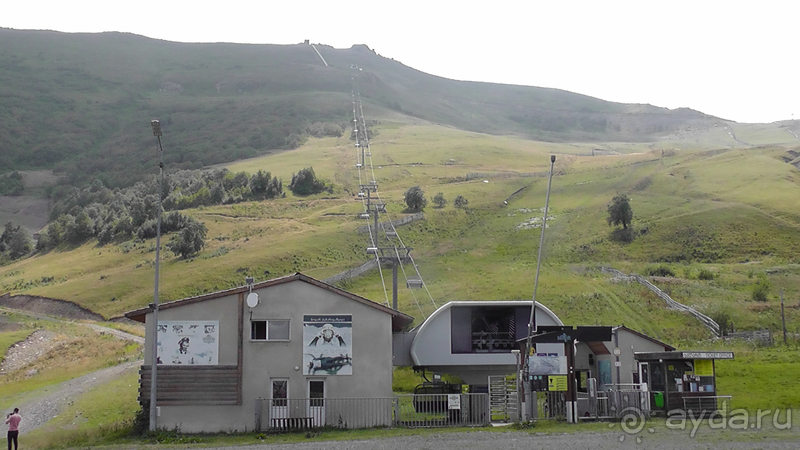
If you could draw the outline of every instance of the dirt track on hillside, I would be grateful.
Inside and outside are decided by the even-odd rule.
[[[95,387],[115,379],[132,370],[137,370],[143,361],[138,360],[107,368],[52,386],[45,387],[26,396],[33,399],[20,404],[4,405],[7,409],[18,407],[23,418],[20,427],[20,434],[23,435],[43,425],[58,415],[81,395]],[[0,367],[0,376],[20,370],[25,370],[25,367],[55,351],[63,344],[64,340],[55,333],[44,330],[37,330],[26,339],[12,346],[8,351]],[[121,339],[143,344],[144,338],[94,324],[82,324],[100,333],[109,334]],[[38,318],[39,314],[31,313]],[[52,321],[58,319],[49,317]]]

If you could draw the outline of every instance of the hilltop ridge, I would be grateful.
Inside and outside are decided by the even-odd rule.
[[[129,185],[151,172],[157,163],[147,127],[151,118],[159,118],[172,139],[165,161],[171,168],[193,169],[260,155],[272,150],[297,148],[309,135],[310,126],[321,121],[348,127],[347,109],[355,81],[366,104],[376,107],[373,119],[399,115],[471,131],[557,142],[650,141],[687,127],[708,127],[720,120],[697,111],[615,103],[557,89],[450,80],[425,73],[378,54],[362,43],[343,50],[322,44],[314,45],[329,65],[325,66],[309,44],[288,45],[168,42],[120,32],[86,33],[0,29],[0,59],[6,62],[0,76],[0,107],[5,119],[0,122],[0,166],[8,170],[54,169],[69,184],[86,184],[97,178],[110,187]]]

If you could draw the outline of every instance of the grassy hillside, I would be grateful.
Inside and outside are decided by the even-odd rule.
[[[708,332],[686,316],[667,310],[662,302],[640,286],[616,283],[598,271],[603,265],[638,274],[658,265],[669,267],[676,276],[657,282],[676,299],[710,314],[727,314],[737,328],[777,328],[779,317],[778,294],[783,287],[790,326],[797,327],[800,244],[797,239],[800,218],[790,206],[800,202],[798,170],[785,162],[786,151],[783,147],[688,149],[672,142],[604,144],[615,156],[590,156],[594,145],[546,143],[462,131],[423,123],[383,121],[374,128],[372,166],[390,219],[406,215],[403,194],[410,186],[421,186],[429,200],[440,191],[451,202],[443,209],[427,206],[424,220],[400,227],[400,236],[411,251],[429,292],[400,289],[400,308],[420,320],[437,306],[451,300],[531,299],[540,231],[523,224],[542,215],[547,180],[550,153],[557,156],[538,298],[569,323],[624,324],[665,340],[708,337]],[[355,196],[360,181],[355,166],[356,151],[348,138],[313,139],[296,150],[242,161],[228,167],[233,171],[267,170],[287,181],[297,171],[312,164],[318,176],[333,183],[335,193],[303,198],[292,197],[273,201],[203,208],[188,212],[209,226],[207,246],[199,256],[186,262],[163,251],[162,300],[166,301],[240,285],[249,274],[261,280],[299,271],[321,279],[366,262],[367,236],[355,230],[366,222],[356,217],[364,208]],[[101,246],[91,243],[78,248],[56,250],[0,269],[2,291],[24,292],[74,301],[109,318],[148,304],[152,295],[154,245],[152,241]],[[629,243],[616,242],[606,220],[606,205],[618,191],[632,197],[635,239]],[[391,300],[391,286],[384,287],[378,271],[341,284],[344,288],[380,302]],[[769,301],[753,303],[751,291],[762,278],[770,282]],[[468,209],[455,209],[451,201],[459,194],[470,200]],[[715,274],[712,280],[698,279],[702,268]],[[468,181],[466,174],[483,174]]]
[[[326,68],[310,45],[185,44],[156,40],[123,33],[86,34],[0,29],[0,61],[4,62],[0,77],[0,164],[5,170],[56,169],[70,185],[86,183],[98,178],[111,187],[128,185],[154,170],[158,158],[148,124],[152,118],[160,119],[165,130],[166,161],[171,168],[196,168],[264,154],[270,150],[295,148],[309,136],[311,126],[318,121],[348,126],[349,98],[355,82],[364,100],[374,111],[373,118],[402,114],[432,122],[478,132],[519,135],[541,140],[602,142],[654,140],[666,134],[685,133],[727,123],[695,111],[620,104],[555,89],[454,81],[426,74],[358,45],[346,50],[320,45],[316,46],[329,64]],[[745,135],[742,139],[758,140],[758,136]]]

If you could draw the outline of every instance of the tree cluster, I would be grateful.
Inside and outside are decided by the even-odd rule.
[[[16,196],[24,194],[24,187],[21,174],[16,170],[10,173],[0,176],[0,195],[5,195]]]
[[[326,188],[325,182],[317,178],[312,166],[300,170],[299,172],[293,175],[289,189],[296,195],[303,195],[301,196],[316,194],[325,191],[326,189],[330,190],[330,188]]]
[[[245,201],[278,198],[284,195],[282,181],[268,172],[260,171],[250,177],[244,172],[232,173],[225,169],[208,171],[179,171],[165,176],[159,193],[157,176],[146,182],[140,182],[129,188],[110,190],[100,181],[96,180],[87,188],[62,187],[53,191],[54,206],[51,212],[51,222],[41,234],[37,243],[37,250],[45,251],[64,243],[78,245],[87,240],[96,237],[102,246],[116,239],[145,239],[155,237],[157,233],[158,203],[160,193],[164,212],[169,211],[162,216],[161,233],[181,232],[182,242],[178,245],[171,242],[167,247],[184,257],[203,248],[197,237],[204,239],[206,230],[204,225],[177,211],[200,206],[240,202]]]
[[[4,256],[12,260],[18,259],[28,254],[32,251],[33,247],[32,241],[26,229],[10,221],[5,224],[3,233],[0,236],[0,253]]]
[[[409,210],[416,211],[422,210],[427,205],[427,201],[424,196],[424,193],[418,185],[409,189],[405,194],[405,201]],[[433,204],[438,208],[444,208],[448,202],[443,193],[439,192],[432,199]],[[468,199],[459,194],[454,200],[453,203],[456,208],[462,209],[467,207],[469,203]]]

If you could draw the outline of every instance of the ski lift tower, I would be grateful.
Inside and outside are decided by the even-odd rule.
[[[396,310],[398,309],[398,265],[402,263],[411,263],[412,261],[410,255],[411,248],[405,247],[367,247],[367,253],[371,255],[375,255],[381,264],[391,264],[392,268],[393,292],[393,298],[392,308]]]
[[[373,245],[377,245],[378,239],[378,218],[380,213],[385,213],[386,211],[384,203],[380,202],[373,202],[367,204],[368,212],[372,217],[374,221],[374,228],[373,226],[374,233],[374,237],[372,241]]]

